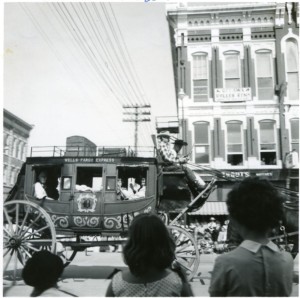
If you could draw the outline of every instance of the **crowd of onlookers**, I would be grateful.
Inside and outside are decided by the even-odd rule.
[[[220,221],[214,218],[215,217],[210,217],[208,221],[199,221],[197,220],[185,226],[183,224],[182,227],[189,231],[193,236],[197,244],[198,249],[200,253],[208,254],[213,253],[221,253],[227,251],[228,244],[227,241],[227,232],[228,228],[229,220]]]
[[[225,251],[227,238],[228,220],[226,220],[222,223],[211,216],[209,222],[197,222],[194,224],[190,224],[193,229],[195,239],[198,245],[199,251],[202,253],[213,253],[211,252],[220,253]]]

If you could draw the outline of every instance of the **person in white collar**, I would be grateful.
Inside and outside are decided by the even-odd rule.
[[[292,291],[293,275],[293,258],[289,252],[281,251],[268,237],[271,230],[279,225],[279,221],[283,219],[283,210],[282,199],[277,190],[269,181],[251,177],[246,179],[235,185],[233,189],[229,192],[227,199],[227,205],[230,219],[234,224],[243,240],[239,246],[230,252],[216,257],[209,290],[210,296],[253,297],[260,297],[264,296],[273,297],[289,297]]]
[[[47,194],[46,190],[47,186],[46,187],[47,178],[47,174],[45,171],[41,171],[39,175],[38,176],[38,181],[35,183],[34,188],[34,197],[40,200],[44,199],[48,199],[53,200],[53,198],[49,197]]]

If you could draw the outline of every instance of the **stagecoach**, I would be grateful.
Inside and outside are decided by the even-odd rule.
[[[184,179],[184,173],[180,171],[174,172],[166,172],[158,159],[156,148],[136,148],[98,147],[92,151],[78,147],[74,148],[50,147],[34,147],[21,170],[16,183],[4,203],[3,227],[4,251],[3,267],[4,273],[4,279],[16,280],[26,260],[36,251],[46,249],[59,254],[64,260],[66,266],[73,260],[77,252],[90,247],[108,245],[119,245],[125,241],[130,223],[137,214],[148,212],[155,212],[163,217],[176,242],[176,260],[186,271],[187,275],[191,279],[195,276],[199,263],[199,254],[195,240],[189,232],[177,224],[180,217],[194,206],[202,206],[212,190],[213,180],[203,192],[194,198]],[[124,187],[129,187],[129,181],[135,180],[139,183],[142,178],[146,179],[146,189],[145,196],[128,200],[120,200],[117,189],[118,178],[124,180]],[[34,185],[41,170],[47,172],[48,190],[52,192],[54,200],[43,199],[39,200],[34,197]],[[179,214],[173,221],[168,221],[168,214],[170,210],[178,210]],[[86,191],[80,190],[77,185],[86,185]]]

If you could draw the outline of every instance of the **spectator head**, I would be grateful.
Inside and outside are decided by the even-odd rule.
[[[23,279],[26,284],[40,290],[45,290],[54,286],[55,286],[64,269],[63,262],[60,257],[46,250],[42,250],[33,254],[33,255],[26,263],[23,269],[22,274]]]
[[[252,231],[263,234],[269,231],[269,230],[278,226],[279,222],[283,217],[283,204],[282,198],[276,188],[267,180],[262,180],[257,177],[245,178],[242,182],[236,184],[228,194],[227,199],[227,206],[230,217],[241,225]]]
[[[41,171],[38,176],[38,180],[42,183],[46,183],[47,177],[47,173],[45,171]]]
[[[129,235],[128,240],[124,247],[123,253],[125,262],[129,267],[131,273],[137,276],[143,275],[150,268],[154,268],[158,270],[162,270],[168,267],[170,267],[175,258],[175,245],[173,239],[172,239],[168,230],[162,220],[157,215],[149,213],[140,214],[134,218],[129,228]]]

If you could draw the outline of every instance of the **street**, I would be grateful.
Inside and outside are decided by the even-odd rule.
[[[110,280],[106,279],[115,268],[123,268],[126,266],[123,261],[121,253],[100,253],[90,249],[86,251],[78,253],[73,261],[65,270],[59,285],[63,289],[81,297],[101,297],[105,296],[106,290]],[[198,271],[198,277],[194,279],[191,283],[192,288],[195,296],[200,297],[209,297],[208,290],[210,279],[210,271],[212,270],[214,261],[218,254],[202,254],[200,257],[200,263]],[[32,290],[32,288],[25,285],[23,281],[19,280],[15,286],[9,287],[4,283],[4,297],[29,297]],[[292,295],[294,297],[298,297],[298,283],[294,283]],[[298,272],[298,258],[296,258],[294,270]]]

